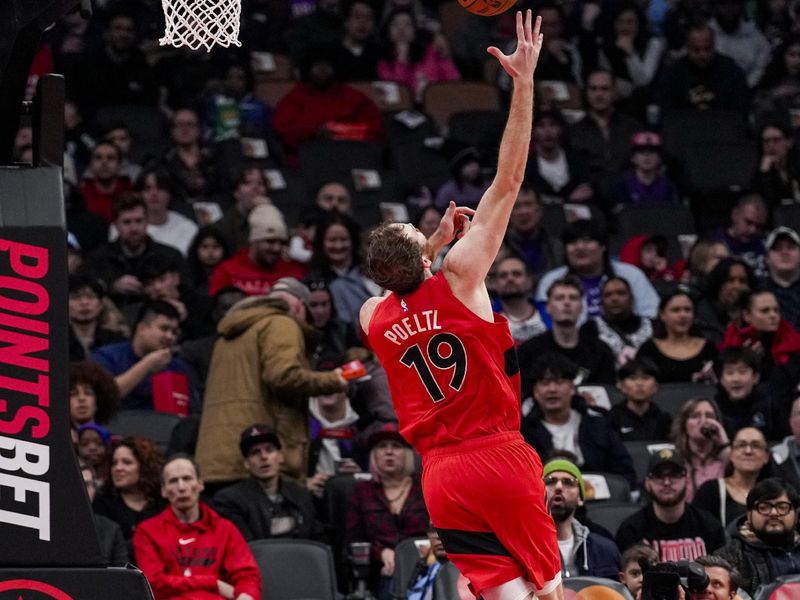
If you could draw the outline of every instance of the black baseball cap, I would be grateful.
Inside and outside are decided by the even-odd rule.
[[[648,475],[652,475],[664,466],[669,465],[684,471],[686,470],[686,461],[677,449],[670,448],[663,448],[652,454],[651,454],[648,465]]]
[[[273,444],[277,449],[281,449],[281,444],[278,436],[273,427],[266,424],[253,424],[241,432],[239,446],[242,454],[245,458],[255,444],[267,442]]]

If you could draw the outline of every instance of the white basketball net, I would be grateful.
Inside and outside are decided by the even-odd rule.
[[[241,0],[162,0],[162,5],[165,16],[166,25],[164,37],[159,40],[160,45],[171,45],[175,47],[187,46],[195,51],[202,46],[209,52],[215,43],[226,48],[232,45],[241,46],[238,37],[239,33],[241,9]]]

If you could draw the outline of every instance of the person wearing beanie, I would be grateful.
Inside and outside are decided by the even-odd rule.
[[[309,362],[306,342],[312,329],[307,319],[310,290],[294,277],[284,277],[273,280],[269,295],[246,298],[233,305],[218,325],[219,338],[215,345],[210,365],[196,451],[196,457],[205,475],[205,480],[218,490],[230,482],[245,478],[248,474],[237,446],[241,431],[254,423],[263,423],[273,428],[280,441],[283,459],[280,472],[303,481],[307,471],[309,451],[308,397],[344,391],[348,386],[339,369],[324,371],[313,371]]]
[[[558,543],[561,555],[562,577],[586,576],[605,577],[614,579],[620,571],[620,554],[615,542],[597,533],[592,532],[575,518],[575,512],[584,502],[586,494],[582,474],[578,467],[569,460],[558,458],[547,462],[543,469],[547,507],[556,525]]]
[[[307,272],[304,265],[286,258],[286,252],[289,238],[287,225],[280,210],[272,204],[263,204],[253,208],[248,217],[248,235],[249,245],[216,267],[211,276],[208,294],[213,295],[219,290],[229,286],[237,287],[250,296],[267,294],[274,282],[283,277],[294,277],[301,280]]]

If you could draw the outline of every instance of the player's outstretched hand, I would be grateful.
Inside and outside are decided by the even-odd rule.
[[[495,46],[490,47],[486,50],[498,60],[504,69],[512,79],[523,78],[533,78],[533,74],[536,68],[543,41],[543,36],[540,32],[541,22],[541,17],[537,17],[533,26],[533,16],[531,10],[527,10],[524,25],[522,12],[518,11],[516,15],[517,47],[511,55],[505,55]]]

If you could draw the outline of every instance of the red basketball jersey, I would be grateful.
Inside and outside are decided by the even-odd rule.
[[[391,294],[378,304],[369,323],[368,341],[387,373],[390,389],[402,436],[422,455],[434,447],[507,431],[518,431],[520,427],[520,381],[515,347],[506,318],[496,314],[493,324],[481,319],[455,297],[442,272],[422,283],[416,291],[403,297]]]

